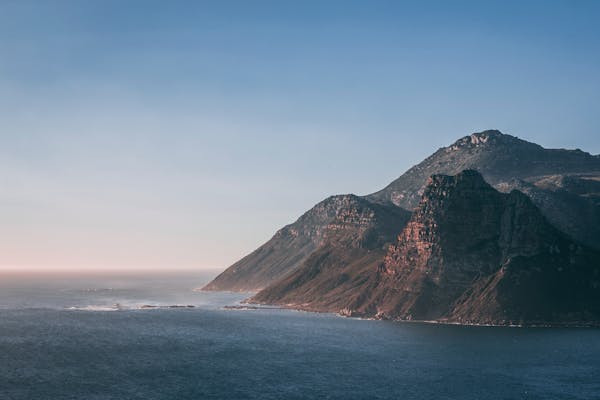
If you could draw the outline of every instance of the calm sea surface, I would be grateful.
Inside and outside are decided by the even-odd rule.
[[[252,310],[225,310],[223,306],[237,304],[245,295],[226,293],[207,293],[192,291],[212,277],[201,273],[145,274],[56,274],[36,275],[1,273],[0,278],[0,399],[420,399],[600,399],[600,329],[546,329],[466,327],[354,320],[327,314],[316,314],[274,309]],[[192,305],[196,308],[160,308],[174,305]]]

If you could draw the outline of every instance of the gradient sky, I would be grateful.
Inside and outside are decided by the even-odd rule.
[[[579,148],[597,155],[600,147],[600,1],[481,2],[321,1],[45,1],[3,0],[0,9],[0,268],[224,268],[269,238],[278,229],[330,194],[354,192],[361,195],[376,191],[440,147],[472,132],[494,128],[549,147]]]

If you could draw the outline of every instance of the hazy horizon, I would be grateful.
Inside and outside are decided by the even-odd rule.
[[[196,2],[112,1],[89,3],[72,1],[42,2],[21,1],[0,3],[0,178],[4,188],[0,202],[0,270],[172,270],[225,268],[270,238],[280,228],[329,195],[341,193],[367,194],[379,190],[437,149],[471,133],[493,128],[549,148],[579,148],[593,154],[600,154],[600,51],[600,2],[477,2],[323,2],[229,1],[214,3]]]

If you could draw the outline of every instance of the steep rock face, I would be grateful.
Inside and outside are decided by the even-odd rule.
[[[397,316],[422,319],[434,319],[446,313],[450,305],[478,275],[488,273],[498,261],[499,239],[498,227],[504,205],[503,196],[486,183],[477,172],[468,170],[456,176],[435,175],[431,178],[420,203],[409,223],[399,236],[397,244],[390,249],[384,261],[384,273],[392,277],[395,288],[401,290],[390,298],[382,300],[386,305],[377,311]]]
[[[331,311],[341,310],[343,314],[398,319],[436,320],[451,322],[505,324],[541,324],[584,323],[600,320],[600,258],[599,253],[574,242],[551,225],[527,196],[517,191],[506,194],[497,191],[485,182],[480,174],[474,171],[465,171],[455,176],[432,176],[419,204],[409,221],[385,256],[380,253],[340,254],[328,252],[316,253],[285,279],[275,283],[255,296],[252,301],[281,304],[310,310]]]
[[[330,197],[317,205],[303,215],[295,222],[281,229],[265,244],[230,267],[206,286],[205,290],[256,291],[265,287],[297,268],[316,250],[325,243],[342,247],[363,247],[367,248],[378,247],[395,235],[399,226],[407,221],[409,213],[391,204],[375,204],[354,195],[339,195]]]

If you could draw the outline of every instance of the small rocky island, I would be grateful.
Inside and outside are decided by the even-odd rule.
[[[503,325],[600,325],[600,157],[577,150],[548,149],[496,131],[487,131],[467,136],[433,154],[379,192],[366,196],[344,195],[333,196],[318,204],[293,223],[279,230],[271,240],[233,265],[206,286],[204,290],[255,291],[250,303],[270,304],[312,311],[338,312],[343,315],[369,318],[432,321],[447,323]]]

